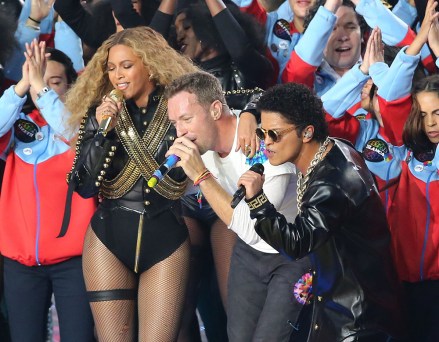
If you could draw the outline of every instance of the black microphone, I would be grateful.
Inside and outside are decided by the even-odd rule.
[[[164,177],[176,164],[180,159],[179,157],[173,154],[167,157],[167,158],[157,170],[155,170],[151,178],[147,181],[148,186],[152,188],[156,186]]]
[[[236,192],[234,193],[233,198],[231,202],[231,207],[234,209],[238,204],[244,197],[246,193],[246,188],[242,185],[240,185],[240,186]],[[261,175],[263,174],[264,170],[264,166],[260,163],[255,163],[249,170],[257,173]]]
[[[108,133],[108,129],[110,125],[112,120],[112,116],[107,116],[102,119],[102,120],[97,131],[96,135],[100,135],[104,136]],[[123,94],[120,90],[116,89],[113,89],[108,95],[108,97],[117,102],[121,102],[123,99]]]

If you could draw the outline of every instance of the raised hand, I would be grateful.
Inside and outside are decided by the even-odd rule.
[[[244,154],[249,158],[253,157],[257,150],[258,150],[259,144],[258,138],[256,136],[255,131],[257,127],[257,123],[255,118],[253,114],[247,113],[241,114],[238,126],[238,139],[236,149],[237,152],[240,148]]]
[[[43,79],[46,67],[47,62],[46,58],[47,58],[45,51],[46,43],[43,41],[38,43],[36,39],[34,39],[29,46],[28,42],[25,45],[25,52],[24,52],[28,66],[28,70],[29,84],[35,91],[37,93],[42,90],[45,86],[44,80]]]
[[[105,118],[112,117],[109,128],[106,130],[108,131],[112,130],[116,126],[118,114],[120,111],[123,103],[115,101],[115,100],[109,96],[104,96],[100,105],[96,109],[96,119],[99,125],[101,124],[102,120],[107,119]]]
[[[256,195],[260,192],[263,186],[265,180],[265,176],[263,173],[262,175],[253,171],[250,171],[250,170],[241,175],[241,176],[238,181],[237,185],[239,188],[242,184],[246,189],[245,196],[246,199],[250,199]]]
[[[31,6],[30,13],[29,17],[37,21],[41,21],[49,15],[50,11],[54,4],[55,0],[47,0],[49,1],[41,0],[31,0]]]
[[[377,62],[381,62],[384,61],[384,47],[382,41],[381,30],[377,27],[372,30],[372,31],[369,37],[361,66],[360,65],[360,69],[366,76],[369,72],[370,66]]]
[[[333,13],[335,13],[342,4],[343,0],[327,0],[324,5],[324,7]]]
[[[430,31],[434,25],[435,21],[437,23],[439,12],[436,11],[436,7],[439,2],[432,0],[428,0],[426,7],[424,19],[418,32],[414,40],[406,50],[406,54],[411,55],[416,55],[420,52],[423,45],[427,42],[430,35]]]
[[[436,57],[438,57],[439,55],[439,19],[437,15],[436,9],[436,7],[433,7],[432,11],[436,12],[432,15],[436,15],[431,21],[431,26],[429,31],[427,40],[429,45]],[[429,9],[428,5],[426,9]]]
[[[24,61],[22,68],[22,77],[19,82],[15,85],[14,90],[16,94],[20,97],[24,97],[26,95],[30,88],[29,79],[29,66],[27,60]]]
[[[363,74],[368,75],[369,71],[370,63],[370,57],[369,59],[370,51],[370,47],[372,43],[372,39],[373,33],[375,31],[372,31],[367,42],[366,47],[360,68]]]
[[[381,31],[378,27],[373,30],[372,43],[371,41],[369,60],[370,66],[378,62],[384,62],[384,45],[382,41],[382,36]]]

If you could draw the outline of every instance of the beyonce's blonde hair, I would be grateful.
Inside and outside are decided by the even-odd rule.
[[[114,88],[109,80],[107,69],[107,62],[110,49],[116,45],[124,45],[131,48],[135,54],[142,59],[143,63],[153,77],[153,81],[157,84],[162,86],[166,86],[174,79],[186,73],[198,71],[191,61],[170,47],[166,41],[161,35],[150,28],[146,27],[137,27],[124,30],[114,34],[107,39],[97,51],[75,83],[67,93],[65,103],[66,107],[72,114],[69,120],[68,124],[73,132],[79,127],[80,122],[91,106],[98,105],[101,101],[103,96],[109,93]]]

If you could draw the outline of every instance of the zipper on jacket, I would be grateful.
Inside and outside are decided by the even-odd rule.
[[[426,204],[427,208],[426,213],[426,224],[425,228],[424,239],[421,256],[420,265],[420,280],[423,281],[424,279],[424,262],[427,245],[428,239],[429,230],[431,214],[431,208],[429,196],[429,190],[430,182],[431,178],[435,172],[432,172],[428,178],[426,184]]]
[[[42,266],[39,259],[39,242],[41,230],[41,214],[40,197],[38,184],[37,179],[37,171],[38,161],[40,157],[46,153],[48,147],[50,135],[50,127],[48,124],[48,130],[46,142],[46,145],[42,153],[39,154],[35,160],[33,171],[33,179],[35,192],[36,214],[37,225],[36,229],[35,250],[35,259],[38,266]]]
[[[143,229],[143,226],[144,216],[145,215],[141,214],[139,220],[136,248],[135,259],[134,272],[137,273],[138,273],[138,267],[140,252]]]

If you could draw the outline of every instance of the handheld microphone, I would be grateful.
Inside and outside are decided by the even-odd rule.
[[[180,159],[177,155],[171,154],[173,155],[168,156],[164,163],[162,163],[158,169],[154,171],[154,172],[151,178],[147,181],[148,186],[152,188],[156,186],[164,177],[176,164]]]
[[[108,129],[110,125],[112,120],[112,116],[107,116],[102,119],[102,120],[97,131],[96,135],[100,135],[104,136],[108,133]],[[108,95],[108,97],[117,102],[119,102],[123,100],[123,94],[120,90],[116,89],[113,89]]]
[[[242,185],[240,185],[240,186],[236,192],[234,193],[233,198],[231,202],[231,207],[234,209],[238,204],[244,197],[246,193],[246,188]],[[257,173],[261,175],[263,174],[264,170],[264,166],[260,163],[255,163],[249,170]]]

